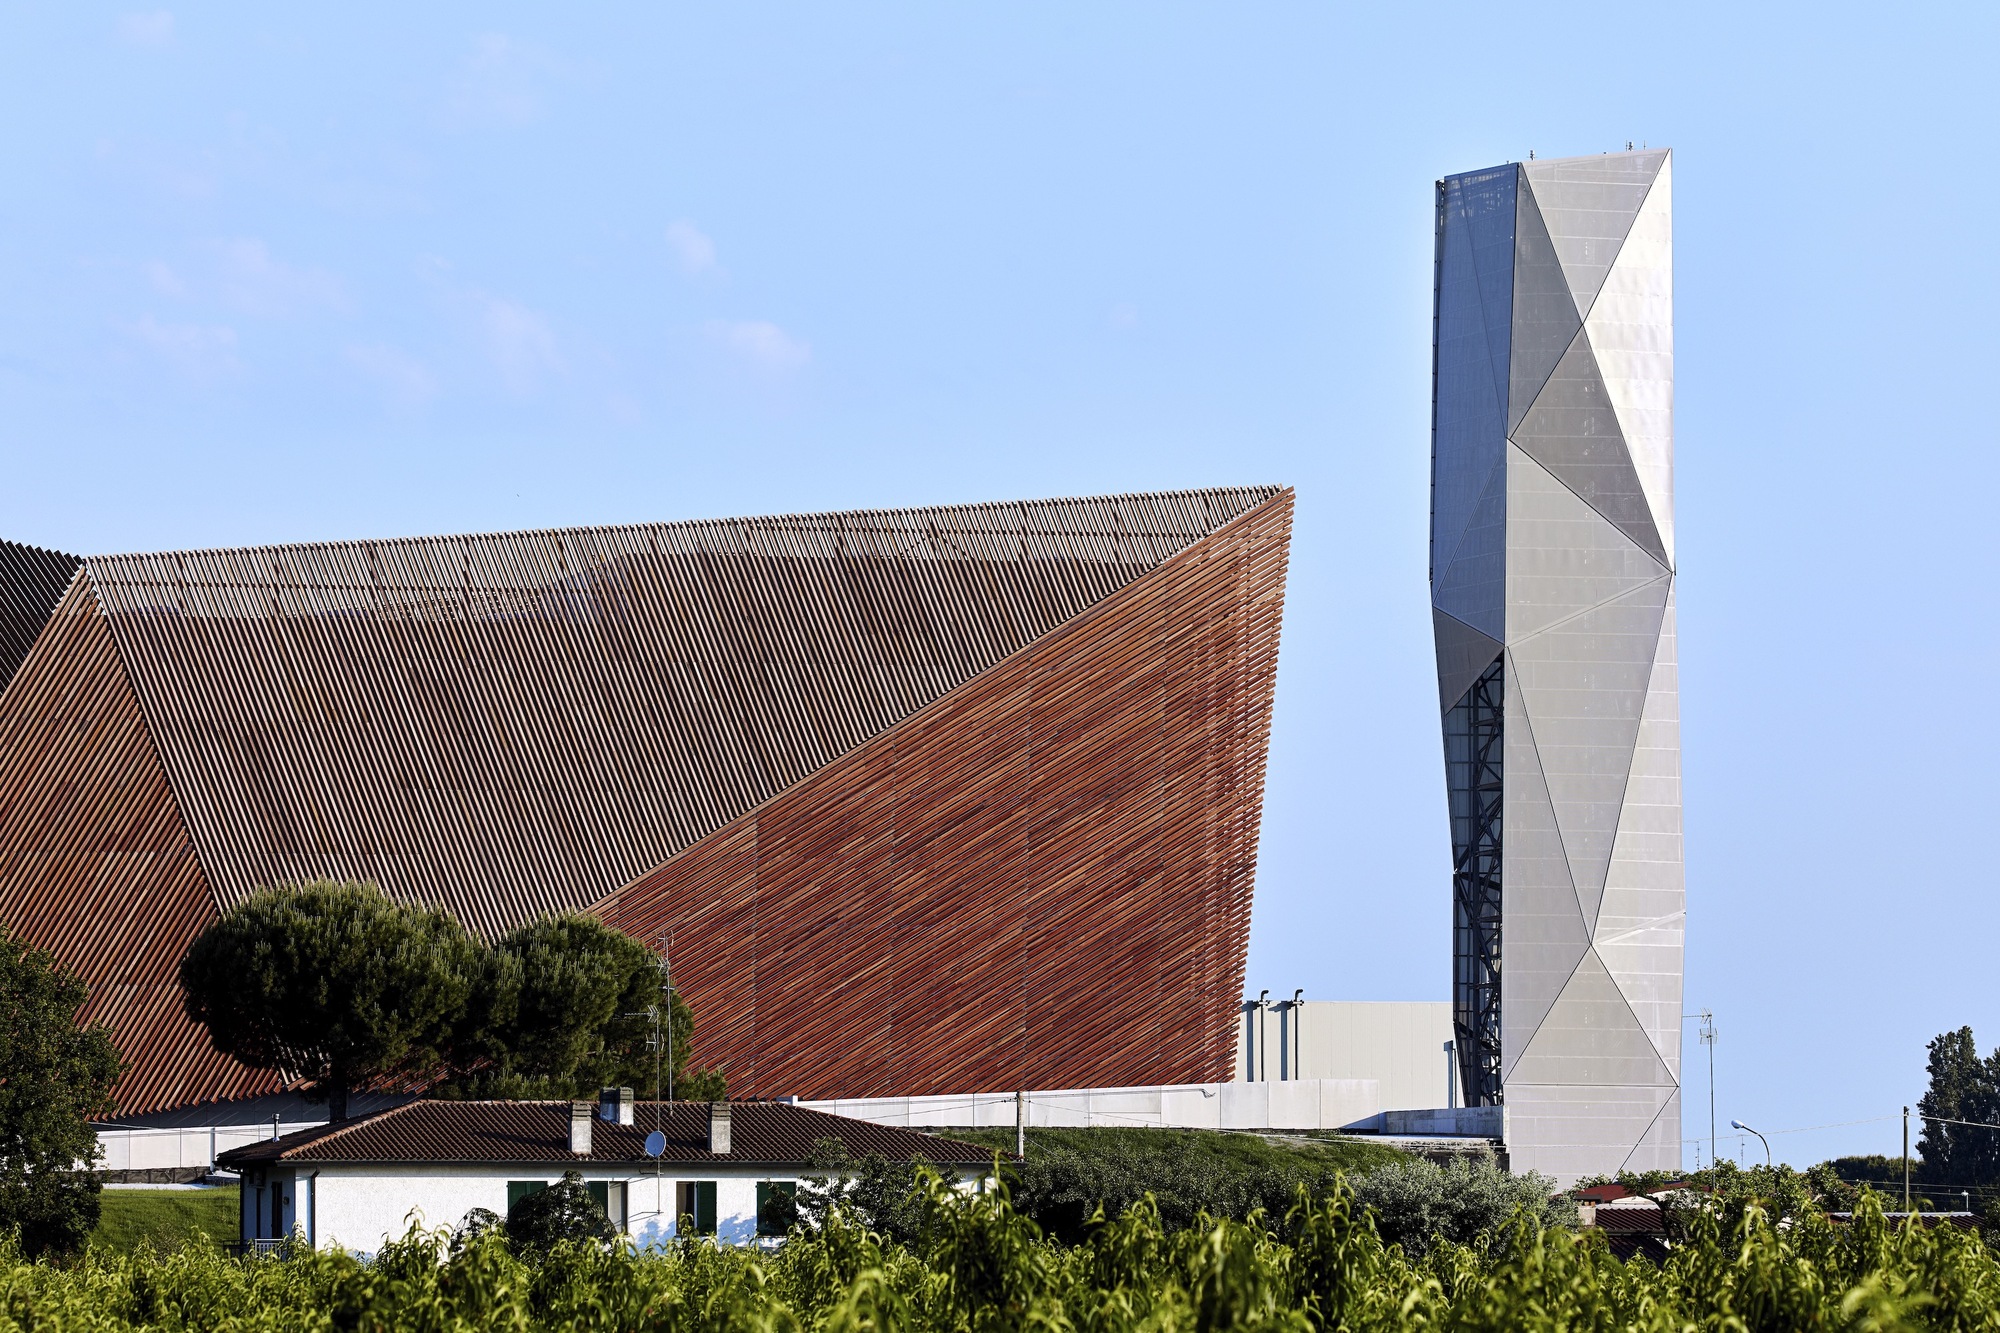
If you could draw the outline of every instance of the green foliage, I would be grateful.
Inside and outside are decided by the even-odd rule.
[[[890,1160],[874,1153],[855,1159],[839,1139],[823,1138],[815,1143],[810,1163],[812,1171],[803,1178],[793,1206],[799,1220],[811,1228],[822,1227],[836,1209],[843,1209],[863,1227],[899,1243],[912,1243],[921,1233],[929,1213],[920,1184],[931,1166],[921,1158]]]
[[[213,1048],[251,1067],[295,1073],[310,1081],[310,1094],[330,1101],[333,1119],[345,1119],[348,1090],[373,1079],[429,1072],[442,1060],[452,1025],[464,1016],[479,955],[478,944],[452,918],[437,910],[409,908],[393,903],[370,883],[316,881],[286,888],[260,890],[221,917],[190,945],[179,971],[187,1015],[207,1030]]]
[[[1534,1172],[1516,1177],[1500,1169],[1490,1155],[1458,1158],[1442,1165],[1424,1159],[1383,1166],[1355,1179],[1353,1189],[1357,1202],[1375,1213],[1375,1225],[1385,1241],[1400,1245],[1414,1257],[1420,1257],[1439,1241],[1487,1247],[1500,1239],[1503,1229],[1521,1213],[1545,1227],[1575,1226],[1577,1209],[1567,1196],[1557,1194],[1555,1181]]]
[[[143,1244],[163,1253],[207,1240],[222,1246],[237,1240],[239,1225],[239,1193],[236,1185],[194,1190],[155,1190],[109,1189],[102,1194],[102,1213],[89,1243],[112,1252],[129,1252]]]
[[[609,1241],[618,1235],[604,1211],[590,1195],[578,1171],[566,1171],[560,1181],[527,1196],[514,1206],[504,1224],[507,1238],[525,1251],[546,1251],[566,1242]],[[462,1230],[475,1238],[489,1229],[484,1219],[468,1218]]]
[[[1650,1172],[1588,1179],[1580,1184],[1620,1183],[1635,1192],[1653,1197],[1669,1212],[1670,1232],[1677,1235],[1685,1228],[1677,1225],[1698,1210],[1713,1213],[1729,1226],[1752,1207],[1779,1221],[1826,1213],[1853,1211],[1869,1187],[1892,1199],[1900,1207],[1901,1160],[1876,1156],[1836,1159],[1799,1171],[1785,1164],[1742,1167],[1724,1159],[1712,1167],[1686,1173]],[[1929,1206],[1919,1195],[1912,1201]]]
[[[1928,1046],[1928,1087],[1917,1107],[1925,1118],[1916,1144],[1923,1163],[1918,1181],[1945,1189],[2000,1186],[2000,1130],[1978,1126],[2000,1124],[2000,1049],[1982,1061],[1970,1026],[1937,1036]],[[1946,1125],[1941,1119],[1973,1123]]]
[[[412,1231],[368,1261],[301,1248],[276,1259],[238,1259],[198,1244],[170,1254],[92,1251],[77,1263],[26,1262],[11,1241],[0,1241],[0,1332],[125,1333],[129,1330],[591,1331],[650,1333],[1270,1333],[1547,1330],[1967,1330],[2000,1326],[2000,1263],[1978,1236],[1952,1228],[1890,1227],[1875,1196],[1864,1196],[1853,1225],[1836,1227],[1812,1211],[1781,1221],[1753,1204],[1732,1221],[1703,1211],[1663,1262],[1617,1260],[1593,1233],[1546,1227],[1524,1210],[1498,1246],[1433,1245],[1421,1259],[1383,1240],[1371,1216],[1339,1182],[1316,1195],[1298,1190],[1282,1217],[1212,1218],[1170,1228],[1148,1200],[1118,1214],[1093,1213],[1076,1245],[1055,1243],[1016,1210],[1004,1189],[964,1194],[926,1176],[916,1191],[921,1222],[908,1245],[887,1240],[836,1207],[817,1231],[797,1233],[776,1251],[734,1250],[694,1239],[647,1257],[597,1242],[564,1242],[528,1253],[492,1230],[454,1245],[444,1233]]]
[[[1101,1205],[1114,1215],[1152,1194],[1164,1225],[1176,1229],[1190,1225],[1201,1212],[1240,1220],[1259,1207],[1277,1217],[1289,1207],[1295,1187],[1323,1188],[1337,1172],[1355,1173],[1406,1159],[1402,1153],[1352,1138],[1292,1137],[1277,1139],[1253,1134],[1141,1128],[1029,1129],[1026,1161],[1005,1166],[1016,1206],[1052,1235],[1069,1242],[1080,1238],[1091,1215]],[[1011,1153],[1016,1143],[1012,1129],[950,1131],[954,1137]]]
[[[29,1254],[66,1253],[81,1247],[98,1221],[100,1181],[93,1168],[100,1151],[89,1120],[112,1109],[110,1090],[121,1070],[121,1060],[103,1025],[80,1030],[74,1018],[87,996],[86,986],[45,951],[33,949],[0,927],[0,1231],[16,1230]]]
[[[345,1118],[348,1090],[380,1079],[433,1080],[433,1095],[461,1097],[569,1097],[591,1095],[605,1085],[650,1091],[654,1081],[651,1009],[660,999],[657,959],[641,943],[583,914],[545,917],[522,926],[488,948],[442,912],[395,904],[370,882],[317,882],[257,892],[198,937],[179,966],[186,1010],[218,1050],[252,1067],[304,1074],[311,1094],[332,1102],[334,1119]],[[677,994],[670,1011],[676,1092],[712,1100],[726,1095],[720,1070],[688,1073],[694,1019]]]
[[[629,1086],[649,1095],[656,1079],[651,1012],[661,999],[658,960],[642,943],[584,914],[543,917],[506,934],[480,961],[467,1020],[454,1052],[455,1075],[435,1095],[471,1097],[564,1097],[591,1095],[604,1086]],[[659,1070],[678,1097],[714,1100],[726,1095],[719,1070],[690,1076],[687,1067],[692,1048],[693,1017],[677,992],[670,1007],[672,1065]]]

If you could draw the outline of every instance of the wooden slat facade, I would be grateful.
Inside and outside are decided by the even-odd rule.
[[[0,541],[0,689],[4,689],[24,660],[70,584],[81,558],[64,553],[7,541]]]
[[[374,878],[400,899],[440,904],[490,936],[545,912],[598,905],[621,924],[691,931],[702,1037],[745,1091],[912,1090],[1036,1069],[1226,1070],[1243,959],[1291,493],[1268,487],[944,508],[88,559],[0,703],[0,915],[80,969],[134,1067],[119,1092],[127,1113],[269,1090],[271,1081],[221,1062],[181,1018],[173,968],[192,934],[255,887],[318,875]],[[995,987],[1042,996],[1124,989],[1173,1003],[1129,1030],[1076,1025],[1069,1000],[989,1005]],[[837,1032],[854,1056],[836,1069],[812,1054]],[[936,1056],[907,1048],[898,1033],[935,1031]],[[1004,1050],[1063,1052],[1040,1066]],[[959,891],[1016,877],[1007,893]]]
[[[399,897],[443,906],[488,935],[545,912],[585,907],[1038,638],[1269,495],[1268,489],[104,558],[87,563],[213,889],[225,905],[264,885],[324,875],[373,877]]]
[[[605,920],[650,940],[672,937],[676,976],[700,1018],[700,1050],[745,1096],[865,1096],[1206,1081],[1229,1078],[1244,968],[1291,513],[1288,491],[1184,550],[1103,602],[635,881],[599,906]]]
[[[217,1055],[183,1013],[175,969],[189,942],[216,917],[215,907],[107,625],[86,580],[78,575],[0,700],[0,920],[82,977],[91,990],[80,1020],[107,1023],[130,1066],[116,1093],[123,1108],[132,1111],[277,1090],[278,1080]]]

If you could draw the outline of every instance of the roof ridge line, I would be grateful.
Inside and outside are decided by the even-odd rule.
[[[363,1126],[380,1122],[424,1103],[420,1098],[404,1104],[344,1120],[336,1124],[329,1124],[324,1133],[295,1145],[282,1149],[277,1155],[279,1159],[285,1158],[295,1147],[300,1148],[331,1141]]]
[[[1235,491],[1260,493],[1259,504],[1289,487],[1262,483],[1242,486],[1216,486],[1075,496],[1049,496],[1010,500],[984,501],[678,519],[643,520],[613,523],[414,534],[400,536],[339,538],[317,541],[261,543],[110,552],[78,557],[84,563],[156,557],[339,549],[373,545],[390,546],[472,538],[511,538],[631,532],[662,528],[690,528],[734,524],[757,524],[940,512],[971,512],[1035,506],[1210,495]]]

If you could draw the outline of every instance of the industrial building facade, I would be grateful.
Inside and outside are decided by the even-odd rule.
[[[1446,178],[1437,185],[1431,588],[1453,851],[1454,1025],[1460,1076],[1467,1105],[1506,1105],[1513,1163],[1564,1177],[1681,1166],[1679,1085],[1684,907],[1680,812],[1672,452],[1671,157],[1658,150],[1515,164]]]
[[[398,900],[440,905],[489,937],[549,911],[584,910],[672,950],[675,980],[696,1011],[698,1059],[723,1066],[734,1096],[867,1096],[1226,1079],[1234,1056],[1289,539],[1291,492],[1268,487],[921,509],[74,559],[14,547],[0,553],[7,616],[39,623],[0,694],[0,920],[80,973],[132,1068],[117,1091],[124,1114],[275,1091],[279,1080],[219,1057],[183,1016],[174,969],[193,936],[256,888],[319,876],[373,879]]]

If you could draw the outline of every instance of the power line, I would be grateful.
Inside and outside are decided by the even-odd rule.
[[[1919,1112],[1920,1118],[1929,1123],[1936,1123],[1975,1127],[2000,1129],[2000,1125],[1986,1122],[1967,1122],[1935,1116],[1926,1116]]]

